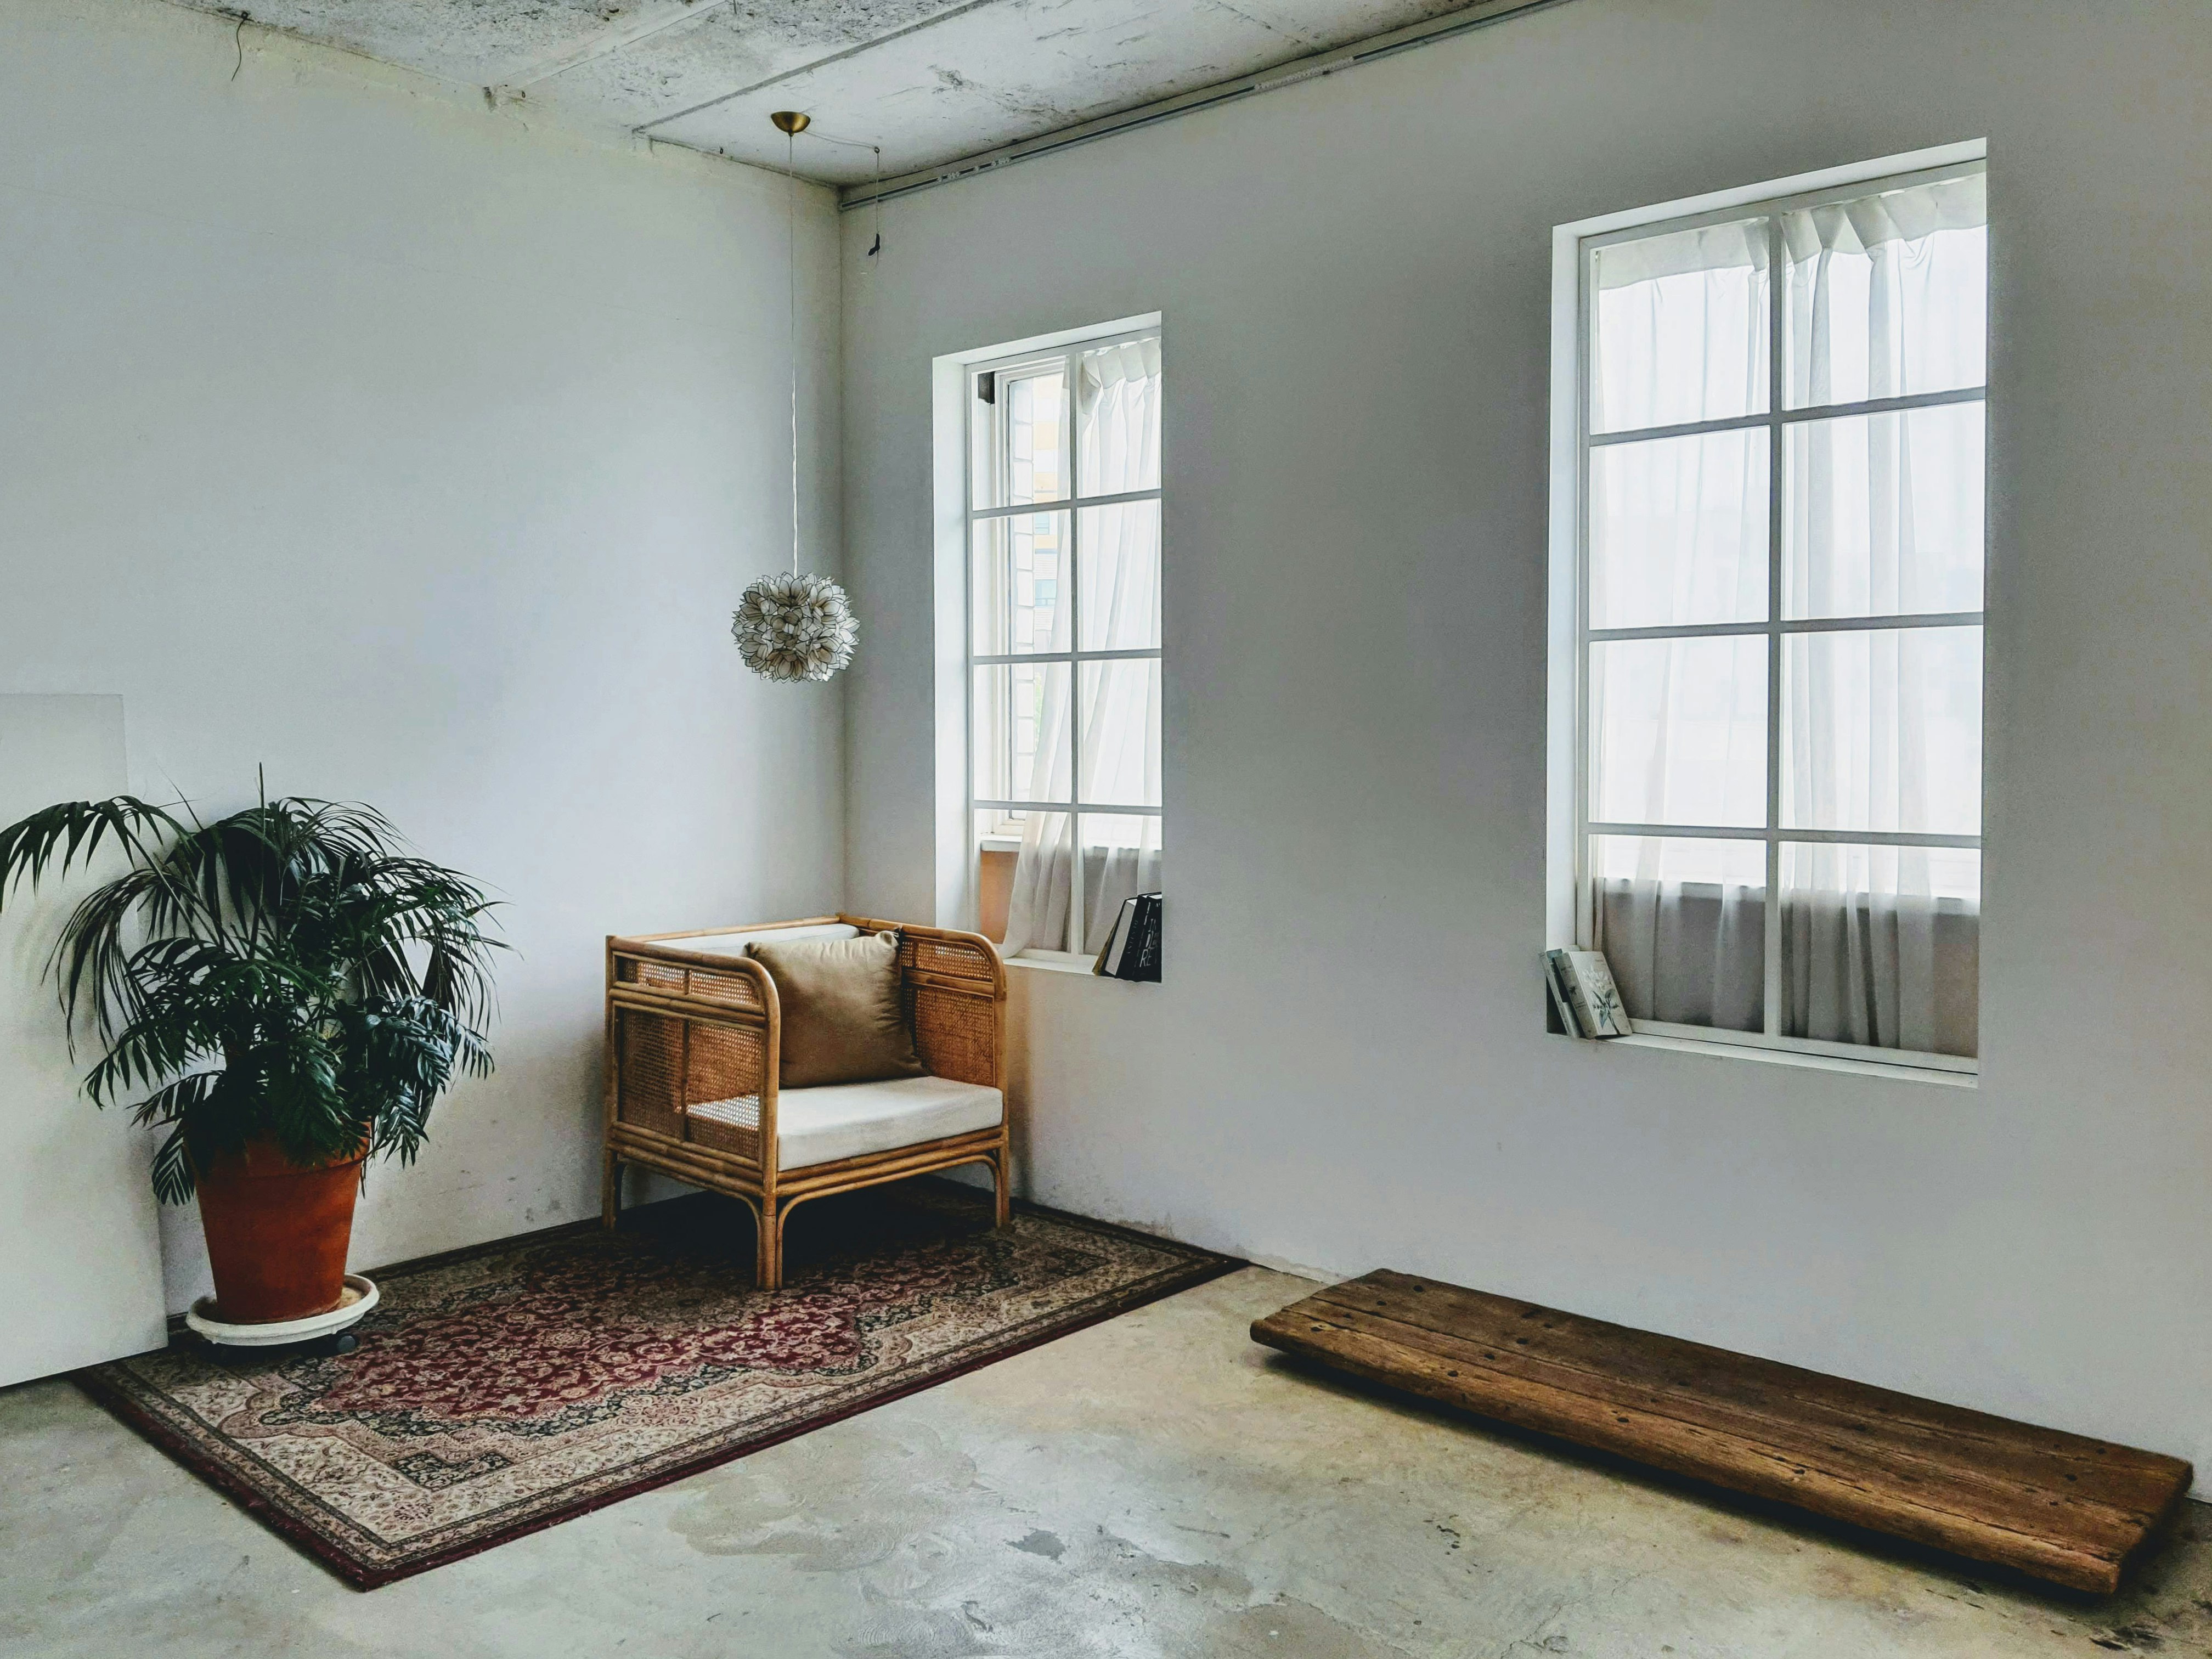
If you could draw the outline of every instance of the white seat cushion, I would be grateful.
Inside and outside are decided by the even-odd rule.
[[[932,1076],[924,1076],[778,1091],[778,1168],[788,1171],[998,1127],[1004,1117],[1003,1097],[997,1089]],[[755,1096],[692,1106],[688,1115],[757,1131],[760,1103]]]
[[[826,923],[806,926],[768,928],[703,934],[659,941],[668,948],[703,953],[743,955],[752,942],[779,943],[811,939],[858,938],[859,929],[847,923]]]

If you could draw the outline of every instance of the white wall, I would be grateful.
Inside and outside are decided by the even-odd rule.
[[[37,891],[0,893],[0,981],[9,988],[0,994],[0,1305],[8,1314],[0,1332],[0,1386],[161,1346],[166,1334],[157,1206],[146,1176],[143,1139],[123,1113],[88,1114],[70,1054],[69,1024],[54,996],[33,990],[69,913],[96,883],[119,875],[126,862],[112,843],[58,881],[51,875]],[[58,799],[108,798],[127,785],[125,727],[119,697],[0,696],[0,824],[11,823]]]
[[[229,22],[140,0],[0,0],[0,691],[120,694],[127,703],[133,787],[218,812],[247,803],[262,763],[270,790],[374,802],[431,855],[490,884],[508,902],[495,1077],[446,1103],[420,1165],[372,1170],[353,1258],[374,1265],[596,1212],[603,934],[811,912],[841,896],[841,691],[768,685],[745,674],[726,630],[744,582],[790,556],[783,185],[739,166],[532,127],[415,77],[249,29],[237,79]],[[836,235],[826,193],[806,190],[799,210],[811,559],[836,565]],[[204,1284],[196,1219],[172,1211],[164,1234],[173,1309]]]
[[[1465,39],[891,204],[874,280],[848,285],[845,385],[848,568],[873,633],[848,690],[850,897],[872,914],[927,914],[932,898],[930,364],[933,356],[1159,308],[1168,362],[1168,981],[1158,989],[1017,972],[1029,1189],[1052,1203],[1347,1274],[1386,1263],[2212,1462],[2212,560],[2203,398],[2212,379],[2212,26],[2200,1],[1577,0]],[[1547,1038],[1542,1031],[1547,313],[1551,226],[1589,216],[1986,134],[1990,142],[1994,261],[1990,711],[1982,1086],[1972,1091]],[[847,223],[848,270],[870,227]]]

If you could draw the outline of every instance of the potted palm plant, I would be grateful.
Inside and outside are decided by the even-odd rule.
[[[410,1163],[425,1139],[431,1106],[459,1074],[487,1074],[491,952],[502,947],[487,933],[489,900],[467,878],[410,854],[391,824],[371,808],[300,799],[270,799],[211,823],[126,797],[53,805],[0,831],[0,902],[112,846],[128,867],[84,897],[68,916],[46,966],[69,1020],[71,1050],[89,1033],[102,1050],[83,1087],[98,1107],[131,1103],[136,1121],[167,1128],[152,1162],[155,1192],[169,1203],[198,1195],[222,1320],[236,1324],[277,1323],[326,1313],[341,1302],[355,1201],[366,1158],[389,1154]]]

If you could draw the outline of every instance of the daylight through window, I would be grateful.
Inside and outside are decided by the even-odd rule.
[[[1981,850],[1986,223],[1983,167],[1978,161],[1580,240],[1577,453],[1577,933],[1606,954],[1639,1030],[1969,1070],[1977,1050]]]
[[[970,794],[977,850],[1012,860],[1003,939],[1006,954],[1097,951],[1127,896],[1161,887],[1161,374],[1159,335],[1149,331],[1092,341],[977,367],[970,371],[968,518],[969,557]]]

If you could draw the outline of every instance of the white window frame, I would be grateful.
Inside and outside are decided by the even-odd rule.
[[[1081,677],[1085,665],[1121,660],[1159,660],[1165,678],[1164,645],[1139,649],[1081,649],[1081,509],[1149,501],[1160,502],[1163,572],[1166,558],[1165,457],[1163,445],[1162,488],[1092,496],[1084,495],[1077,428],[1081,356],[1099,348],[1164,333],[1158,313],[951,356],[936,360],[939,524],[938,568],[940,708],[957,708],[957,733],[939,719],[939,914],[941,923],[968,928],[980,927],[979,859],[988,842],[1006,841],[979,828],[979,812],[1065,811],[1073,815],[1070,929],[1079,927],[1085,902],[1079,821],[1084,815],[1165,817],[1165,799],[1156,807],[1081,802]],[[1066,803],[1022,802],[977,797],[975,789],[976,669],[1015,665],[1066,664],[1069,673],[1069,799]],[[979,654],[974,634],[974,544],[976,527],[990,520],[1065,512],[1068,528],[1058,584],[1067,611],[1068,651]],[[1065,376],[1060,438],[1066,471],[1066,494],[1050,500],[1003,506],[978,504],[975,497],[976,444],[987,428],[995,428],[1000,404],[985,404],[977,393],[982,376],[1048,368],[1057,362]],[[1031,946],[1013,959],[1048,966],[1091,968],[1087,953]],[[958,822],[957,841],[945,817],[953,796],[944,785],[957,736]],[[949,587],[957,596],[957,657],[947,650]],[[945,699],[947,659],[958,663],[957,700]],[[957,846],[958,870],[947,869],[948,847]]]
[[[1986,400],[1988,386],[1796,409],[1784,397],[1787,317],[1781,259],[1770,259],[1769,407],[1759,414],[1595,435],[1589,434],[1591,280],[1595,250],[1612,243],[1852,197],[1875,187],[1923,182],[1983,169],[1987,143],[1975,140],[1558,226],[1553,232],[1551,506],[1547,713],[1547,948],[1586,948],[1592,938],[1594,892],[1586,860],[1591,834],[1747,840],[1765,844],[1765,1031],[1746,1032],[1639,1019],[1629,1044],[1673,1048],[1971,1085],[1980,1070],[1979,1059],[1789,1037],[1779,1030],[1782,1000],[1779,858],[1784,842],[1983,848],[1983,837],[1780,828],[1781,640],[1796,634],[1970,625],[1984,629],[1985,683],[1987,634],[1984,611],[1785,621],[1780,596],[1785,428],[1807,421]],[[1595,629],[1589,625],[1587,486],[1589,450],[1621,441],[1763,428],[1769,431],[1768,617],[1759,623]],[[1594,641],[1737,635],[1768,638],[1765,826],[1759,828],[1604,823],[1589,819],[1588,648]]]

